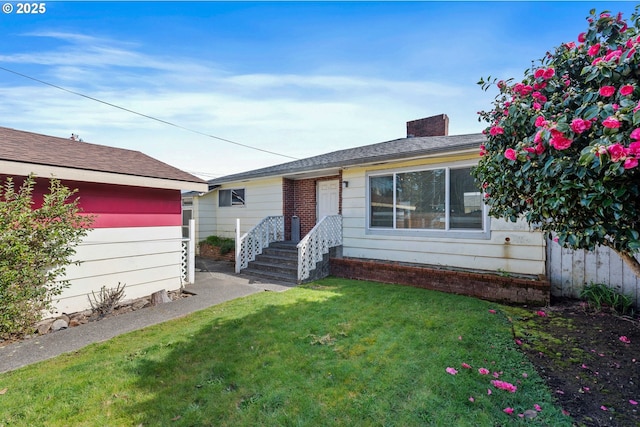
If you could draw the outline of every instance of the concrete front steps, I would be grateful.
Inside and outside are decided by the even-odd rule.
[[[264,249],[262,254],[257,255],[254,261],[249,262],[248,267],[240,272],[243,275],[252,276],[264,280],[293,284],[297,284],[298,258],[298,252],[295,242],[288,241],[272,242],[270,246]]]

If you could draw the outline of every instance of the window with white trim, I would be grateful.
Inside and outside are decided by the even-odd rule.
[[[245,189],[226,189],[222,190],[219,190],[219,207],[241,206],[245,206]]]
[[[485,218],[482,194],[470,172],[471,167],[455,168],[441,168],[389,173],[369,176],[369,219],[368,224],[370,229],[390,230],[483,231],[485,227]]]

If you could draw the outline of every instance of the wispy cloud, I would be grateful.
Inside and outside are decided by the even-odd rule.
[[[42,37],[61,42],[48,50],[0,55],[0,64],[34,66],[42,74],[31,76],[113,104],[206,133],[298,157],[304,157],[329,151],[403,137],[405,121],[446,112],[454,123],[469,122],[457,116],[475,114],[474,105],[468,101],[468,88],[437,81],[403,81],[354,75],[274,73],[236,74],[218,69],[215,65],[195,58],[154,56],[144,52],[144,47],[134,43],[71,33],[42,32],[27,34],[23,37]],[[242,152],[243,163],[225,162],[215,165],[217,174],[225,174],[286,160],[181,131],[121,110],[34,82],[25,81],[18,85],[7,86],[0,83],[0,116],[24,129],[64,136],[70,132],[80,133],[85,140],[140,150],[187,170],[206,171],[212,168],[207,153],[215,153],[215,158],[234,158]],[[452,133],[471,133],[481,128],[455,130],[452,125]]]

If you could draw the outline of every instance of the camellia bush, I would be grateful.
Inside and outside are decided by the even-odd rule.
[[[69,285],[68,281],[59,279],[65,275],[65,267],[72,263],[71,257],[75,254],[75,247],[88,232],[92,217],[82,216],[78,203],[78,199],[73,197],[76,191],[68,188],[55,179],[50,179],[49,192],[45,196],[41,207],[34,207],[33,195],[36,178],[29,176],[17,191],[12,178],[7,178],[0,188],[0,338],[19,337],[32,331],[36,322],[40,320],[47,310],[51,308],[53,298],[61,293]]]
[[[486,144],[481,147],[481,158],[473,173],[483,188],[491,216],[506,218],[512,221],[523,218],[532,226],[545,232],[564,248],[593,250],[600,244],[614,249],[636,274],[640,276],[640,265],[634,256],[640,248],[640,89],[640,21],[637,8],[629,23],[619,14],[589,12],[587,31],[577,35],[577,40],[564,43],[545,55],[532,69],[525,71],[523,81],[488,79],[481,79],[479,83],[485,90],[497,84],[499,93],[493,102],[493,110],[480,112],[480,120],[488,122]]]

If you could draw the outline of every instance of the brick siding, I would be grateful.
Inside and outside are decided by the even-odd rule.
[[[406,285],[456,294],[465,295],[495,302],[540,305],[547,305],[550,301],[550,284],[544,276],[534,279],[503,276],[492,274],[431,268],[427,266],[402,264],[382,261],[347,258],[331,258],[330,263],[330,274],[336,277]]]
[[[299,217],[300,221],[300,230],[301,238],[305,236],[316,224],[317,219],[316,217],[317,211],[316,207],[317,183],[321,181],[334,180],[340,181],[339,210],[340,214],[342,210],[342,178],[340,173],[339,175],[308,179],[295,180],[283,179],[283,210],[285,222],[285,240],[291,240],[291,217],[295,215]]]

